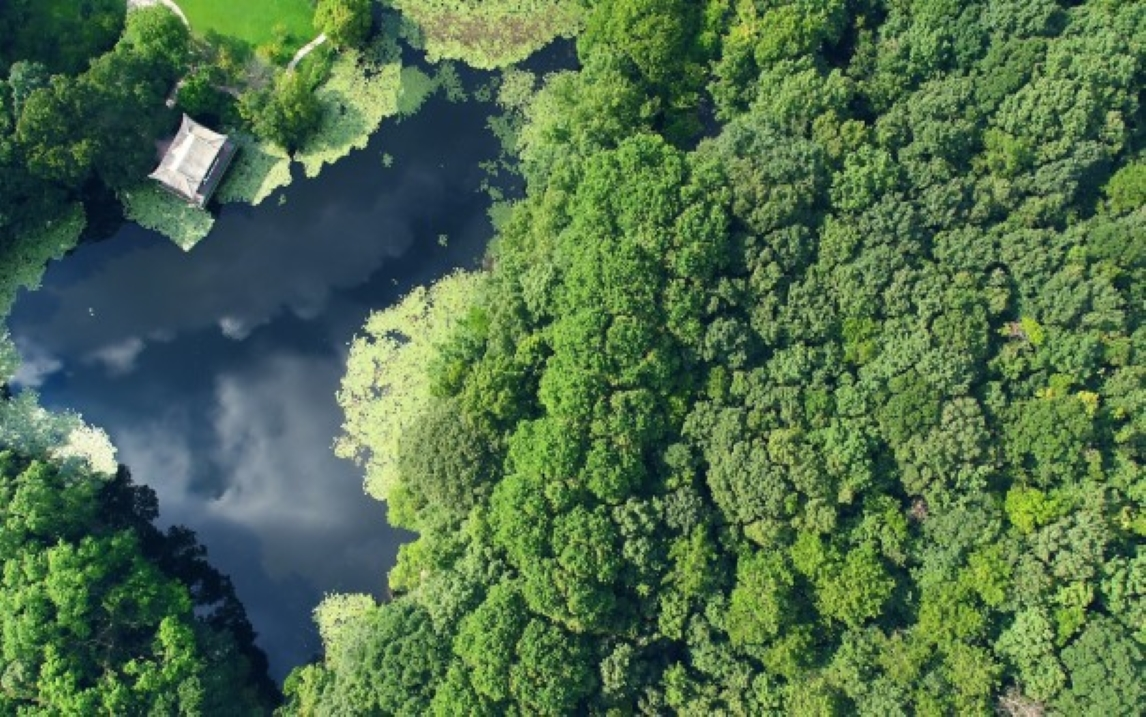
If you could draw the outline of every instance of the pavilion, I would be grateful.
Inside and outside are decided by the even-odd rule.
[[[235,152],[235,145],[225,136],[198,124],[184,113],[180,128],[165,152],[157,169],[149,175],[170,192],[192,205],[204,207],[226,171]]]

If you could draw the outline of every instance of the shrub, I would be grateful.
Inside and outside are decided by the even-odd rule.
[[[337,47],[352,47],[361,45],[368,36],[371,25],[371,0],[319,0],[314,14],[314,26],[320,32],[325,33],[330,41]]]

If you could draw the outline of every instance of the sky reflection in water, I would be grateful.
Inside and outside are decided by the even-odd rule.
[[[334,398],[350,340],[370,310],[388,305],[413,287],[458,267],[475,265],[490,235],[477,165],[495,154],[496,146],[483,129],[487,108],[433,101],[413,121],[383,128],[368,148],[329,168],[316,180],[298,180],[285,191],[286,204],[225,208],[210,237],[188,254],[152,233],[128,224],[110,240],[87,246],[49,268],[42,290],[20,297],[9,324],[24,357],[23,385],[39,387],[46,406],[73,408],[108,431],[137,480],[159,492],[162,524],[184,523],[197,531],[216,566],[232,575],[278,678],[319,649],[308,614],[324,593],[342,591],[384,592],[384,576],[405,537],[384,525],[384,507],[363,495],[359,468],[333,457],[330,447],[342,419]],[[382,166],[382,152],[395,156],[393,168]]]

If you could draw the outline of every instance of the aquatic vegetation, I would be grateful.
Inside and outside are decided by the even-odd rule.
[[[491,69],[507,66],[523,60],[558,37],[572,37],[580,27],[582,20],[582,7],[576,0],[394,0],[393,6],[416,27],[416,40],[422,42],[429,61],[460,60],[477,69]]]
[[[34,290],[39,287],[44,270],[49,261],[61,258],[75,246],[86,224],[85,216],[81,204],[72,204],[59,216],[42,224],[37,228],[27,231],[15,232],[11,241],[5,248],[2,256],[4,270],[0,275],[0,318],[8,315],[19,289]]]
[[[185,251],[189,251],[209,234],[215,219],[207,210],[192,206],[165,191],[155,184],[148,182],[131,189],[122,191],[120,197],[123,203],[126,217],[142,226],[164,235]]]
[[[303,165],[305,174],[309,177],[317,176],[323,166],[334,162],[350,153],[354,149],[364,148],[385,117],[396,115],[399,110],[399,96],[402,86],[401,64],[397,61],[377,62],[358,50],[347,50],[335,59],[328,78],[316,89],[316,96],[322,108],[321,120],[317,130],[294,155],[294,159]]]
[[[257,206],[278,189],[288,186],[291,182],[291,160],[289,154],[271,143],[260,140],[246,133],[232,133],[231,138],[237,143],[238,149],[226,177],[214,196],[223,203],[242,202]]]

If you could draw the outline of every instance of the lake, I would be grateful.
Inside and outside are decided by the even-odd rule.
[[[226,206],[207,239],[187,254],[162,237],[131,223],[104,241],[84,245],[48,269],[41,290],[20,296],[8,323],[26,364],[17,378],[23,386],[39,387],[45,407],[73,409],[108,432],[136,480],[159,493],[162,525],[185,524],[196,531],[217,568],[230,575],[267,652],[275,679],[317,654],[321,646],[309,613],[326,592],[369,592],[381,598],[400,543],[411,538],[386,526],[384,505],[363,495],[360,470],[330,451],[342,419],[335,397],[350,341],[370,311],[393,303],[416,285],[427,283],[455,268],[476,266],[491,235],[479,162],[497,157],[498,145],[484,127],[491,107],[432,99],[414,119],[384,125],[367,146],[308,181],[301,178],[260,207]],[[384,166],[383,153],[393,156],[393,166]]]

